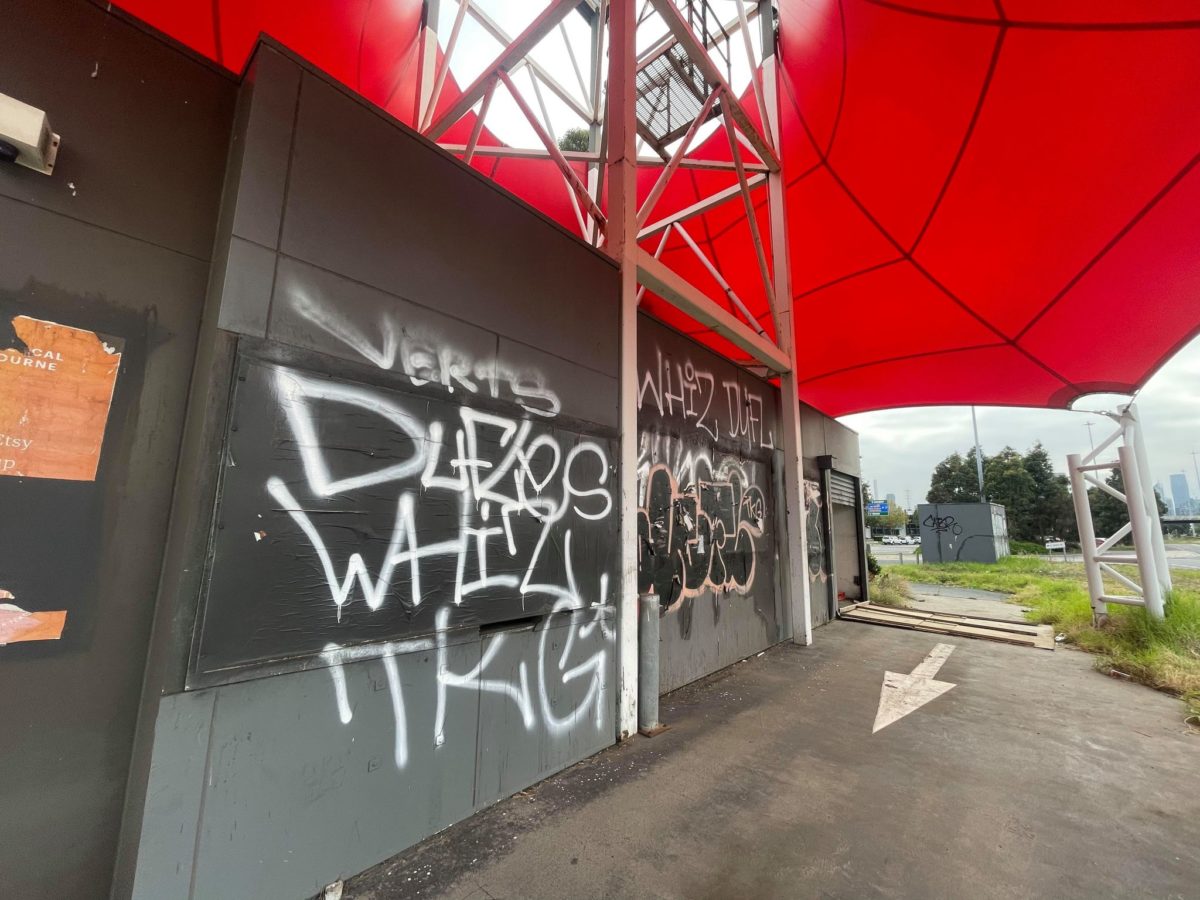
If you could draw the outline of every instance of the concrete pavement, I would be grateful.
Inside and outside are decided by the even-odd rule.
[[[413,897],[484,898],[973,897],[1195,897],[1200,889],[1200,737],[1188,732],[1178,700],[1095,673],[1090,656],[1066,650],[1052,652],[837,621],[819,630],[813,648],[783,645],[665,698],[662,713],[672,730],[654,739],[637,737],[494,806],[348,883],[344,896],[364,900]],[[872,735],[885,670],[908,674],[940,643],[954,647],[935,677],[956,687]]]
[[[986,590],[945,585],[910,582],[912,601],[908,604],[911,608],[925,611],[1003,620],[1026,623],[1023,612],[1025,608],[1011,602],[1010,595]]]

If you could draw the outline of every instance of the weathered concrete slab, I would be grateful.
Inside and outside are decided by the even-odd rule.
[[[957,897],[990,898],[1037,897],[1193,896],[1200,868],[1200,827],[1193,789],[1197,737],[1185,734],[1179,702],[1147,689],[1103,677],[1080,652],[1032,653],[1025,648],[834,622],[809,649],[785,645],[672,695],[662,709],[671,731],[618,746],[474,817],[349,883],[346,896],[362,900],[408,897]],[[939,641],[956,647],[936,677],[956,684],[954,689],[872,736],[884,670],[911,672]]]
[[[997,592],[943,585],[912,583],[913,602],[910,607],[924,611],[1002,619],[1015,622],[1026,622],[1021,606],[1012,603],[1009,595]]]

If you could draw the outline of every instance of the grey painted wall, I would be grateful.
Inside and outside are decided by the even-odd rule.
[[[134,886],[135,897],[302,897],[379,861],[480,808],[612,743],[615,738],[613,607],[618,574],[615,455],[618,273],[604,257],[277,48],[262,46],[240,93],[199,365],[150,677],[158,692]],[[370,153],[352,161],[332,135],[349,135]]]
[[[68,610],[61,640],[0,645],[0,895],[25,898],[108,897],[183,420],[209,266],[236,87],[232,80],[172,49],[102,8],[82,0],[9,0],[0,27],[0,90],[47,111],[63,142],[53,177],[0,165],[0,348],[9,348],[14,314],[48,320],[121,340],[124,349],[95,482],[0,477],[0,584],[25,610]]]
[[[813,408],[801,403],[801,422],[809,571],[811,595],[811,620],[814,627],[824,624],[833,616],[839,591],[854,587],[851,580],[858,572],[861,550],[861,537],[851,516],[828,504],[825,496],[823,473],[817,460],[828,456],[837,470],[854,477],[861,477],[858,435],[853,430]]]
[[[942,504],[920,504],[917,508],[917,516],[921,531],[922,560],[926,562],[977,562],[992,563],[1009,554],[1006,511],[1003,505],[990,503],[946,503]]]
[[[660,688],[664,693],[740,660],[782,639],[776,539],[775,438],[777,431],[778,392],[773,387],[644,315],[639,321],[639,590],[654,588],[666,610],[661,624]]]

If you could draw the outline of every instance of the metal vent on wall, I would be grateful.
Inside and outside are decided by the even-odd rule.
[[[841,473],[830,471],[829,482],[830,501],[834,504],[853,507],[858,505],[858,491],[855,479]]]

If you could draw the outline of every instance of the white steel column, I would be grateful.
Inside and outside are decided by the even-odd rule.
[[[1144,503],[1150,522],[1150,536],[1155,565],[1162,591],[1170,591],[1173,587],[1166,550],[1157,497],[1154,490],[1141,423],[1135,403],[1130,402],[1122,411],[1122,422],[1126,432],[1126,440],[1133,448],[1137,463],[1137,473],[1140,479]]]
[[[635,0],[613,0],[609,6],[609,54],[607,120],[607,152],[608,226],[606,250],[620,264],[620,369],[619,392],[620,441],[619,463],[621,494],[620,517],[621,570],[617,629],[618,651],[618,738],[624,739],[637,732],[638,661],[637,524],[637,257],[637,191],[635,106],[636,22]]]
[[[1150,518],[1146,510],[1136,454],[1133,447],[1124,445],[1118,448],[1118,456],[1123,477],[1140,579],[1142,583],[1142,599],[1150,616],[1157,619],[1164,618],[1163,600],[1153,556]]]
[[[1096,537],[1086,482],[1081,468],[1083,463],[1079,454],[1069,454],[1068,459],[1068,468],[1084,567],[1094,619],[1098,623],[1107,618],[1107,607],[1102,598],[1104,591],[1102,576],[1096,557]]]
[[[768,184],[774,288],[773,312],[777,343],[789,360],[788,371],[780,375],[782,413],[780,443],[784,459],[784,482],[788,571],[784,580],[789,622],[794,643],[808,645],[812,644],[811,586],[808,576],[807,543],[802,454],[802,441],[796,369],[795,329],[786,226],[786,187],[781,170],[768,174]],[[778,61],[773,47],[768,47],[764,40],[762,69],[764,102],[768,116],[771,141],[776,148],[780,146],[778,78]]]
[[[1117,422],[1116,430],[1085,456],[1068,455],[1068,468],[1094,617],[1098,623],[1107,617],[1107,605],[1113,603],[1144,607],[1152,618],[1164,618],[1164,592],[1171,590],[1171,583],[1163,536],[1136,408],[1131,403],[1115,413],[1099,413]],[[1129,522],[1097,544],[1088,491],[1092,486],[1124,503],[1129,515]],[[1134,594],[1105,594],[1103,582],[1104,573]],[[1110,552],[1121,540],[1132,535],[1134,550],[1132,558]],[[1123,491],[1106,482],[1097,473],[1114,469],[1122,473]],[[1136,563],[1140,584],[1118,571],[1114,566],[1121,563]],[[1097,457],[1116,444],[1118,459],[1096,462]]]

